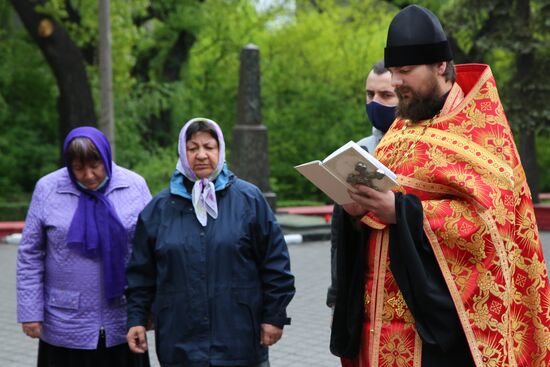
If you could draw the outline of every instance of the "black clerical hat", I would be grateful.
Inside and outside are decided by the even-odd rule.
[[[409,65],[431,64],[433,63],[452,60],[452,53],[445,33],[437,17],[429,10],[417,5],[410,5],[400,11],[393,19],[389,27],[384,57],[385,67],[391,67]]]

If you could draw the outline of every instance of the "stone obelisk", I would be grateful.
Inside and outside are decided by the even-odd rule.
[[[231,150],[231,167],[237,176],[258,186],[274,211],[276,207],[276,195],[271,191],[269,181],[268,140],[268,132],[266,127],[261,124],[260,68],[259,57],[259,49],[256,45],[250,44],[242,48],[240,56],[240,69],[236,121],[233,131],[233,136]]]

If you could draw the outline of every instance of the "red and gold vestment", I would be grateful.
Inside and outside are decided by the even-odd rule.
[[[451,90],[441,113],[433,119],[414,124],[407,120],[397,119],[379,144],[375,156],[396,173],[404,193],[416,195],[421,201],[424,214],[424,231],[430,243],[455,305],[476,366],[504,367],[509,366],[550,366],[550,289],[529,189],[508,122],[504,112],[490,68],[486,64],[457,65],[457,81]],[[371,227],[365,295],[365,325],[359,361],[361,366],[378,367],[421,366],[422,343],[415,328],[414,319],[403,298],[389,268],[389,228],[374,221],[369,217],[364,217],[363,222]]]

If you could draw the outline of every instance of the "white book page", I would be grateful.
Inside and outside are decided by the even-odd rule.
[[[296,171],[297,170],[334,201],[341,205],[353,202],[353,200],[348,196],[347,189],[350,188],[353,192],[355,189],[345,182],[341,180],[330,172],[330,171],[323,166],[321,161],[314,161],[295,166]]]
[[[359,156],[370,162],[374,166],[381,171],[390,178],[395,181],[397,178],[395,174],[383,164],[353,141],[350,141],[344,145],[328,156],[323,160],[324,165],[325,164],[339,155],[343,155],[350,158]],[[349,171],[350,167],[345,167]]]
[[[349,141],[349,142],[345,144],[332,153],[323,160],[323,163],[327,162],[329,160],[338,155],[342,152],[348,149],[354,145],[352,144],[356,144],[355,142],[351,141]]]
[[[343,146],[348,148],[338,150],[338,154],[332,154],[323,161],[323,165],[333,174],[349,186],[348,179],[352,176],[356,176],[351,178],[357,178],[357,176],[362,176],[365,179],[361,182],[355,182],[351,181],[351,183],[362,183],[375,189],[381,191],[390,190],[398,186],[396,175],[354,142],[350,142]],[[364,172],[361,175],[358,168],[358,163],[362,163]]]

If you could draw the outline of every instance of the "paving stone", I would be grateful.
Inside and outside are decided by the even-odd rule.
[[[339,367],[339,359],[330,354],[329,347],[331,312],[325,305],[326,292],[330,277],[330,244],[327,240],[319,242],[305,242],[289,246],[292,270],[296,277],[297,294],[287,310],[292,318],[292,325],[285,327],[283,339],[270,350],[271,367]],[[15,265],[17,245],[0,245],[0,325],[0,367],[27,367],[36,366],[37,341],[27,337],[22,333],[20,325],[16,323],[15,278]],[[547,266],[550,262],[550,232],[541,233]],[[154,348],[154,334],[148,331],[152,367],[159,367]]]

